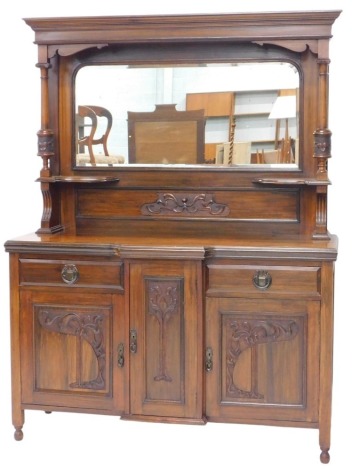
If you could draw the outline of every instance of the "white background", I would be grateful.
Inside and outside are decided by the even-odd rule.
[[[329,191],[328,225],[331,232],[339,235],[340,245],[336,271],[334,379],[331,460],[329,466],[331,470],[351,468],[351,436],[352,350],[351,346],[352,322],[352,308],[349,295],[351,287],[351,239],[349,230],[351,213],[351,114],[352,107],[350,78],[352,6],[351,0],[265,0],[230,1],[226,0],[181,0],[169,2],[157,0],[100,1],[78,0],[67,2],[50,2],[46,0],[22,0],[6,2],[6,14],[3,5],[0,19],[1,55],[1,101],[0,122],[1,174],[0,178],[1,204],[0,240],[2,244],[9,238],[34,231],[39,227],[42,210],[42,200],[38,184],[33,181],[38,177],[41,163],[37,153],[36,133],[40,127],[40,88],[39,71],[36,67],[37,55],[33,31],[22,21],[23,17],[187,13],[206,13],[303,10],[326,10],[342,9],[343,13],[335,22],[330,50],[330,119],[329,126],[332,131],[332,158],[329,163],[329,175],[332,181]],[[238,425],[210,424],[206,426],[191,426],[124,422],[115,417],[64,413],[46,414],[40,411],[27,411],[23,442],[15,442],[11,423],[8,258],[4,250],[0,252],[0,469],[15,470],[29,467],[37,470],[117,468],[147,468],[172,470],[177,468],[214,469],[244,468],[249,469],[321,469],[317,430]]]

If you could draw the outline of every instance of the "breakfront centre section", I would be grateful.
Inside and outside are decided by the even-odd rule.
[[[10,258],[13,422],[16,440],[23,439],[24,410],[71,411],[115,415],[127,420],[198,424],[213,422],[263,424],[318,428],[322,463],[329,462],[332,379],[334,262],[337,256],[337,238],[327,230],[328,163],[331,144],[328,116],[329,43],[333,24],[340,11],[309,11],[286,13],[54,18],[24,19],[36,34],[41,92],[41,124],[38,134],[38,154],[43,164],[35,186],[44,195],[41,223],[35,233],[7,241],[5,246]]]

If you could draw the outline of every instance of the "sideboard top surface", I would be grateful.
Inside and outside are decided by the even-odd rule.
[[[286,259],[302,259],[335,260],[337,256],[338,237],[332,234],[328,240],[316,240],[305,237],[298,237],[273,239],[269,237],[264,237],[236,239],[225,238],[221,236],[211,238],[203,237],[160,237],[156,236],[151,238],[134,236],[130,237],[79,236],[62,233],[50,235],[33,233],[7,241],[5,245],[7,252],[46,253],[56,253],[96,255],[104,255],[135,258],[147,257],[174,258],[186,258],[201,259],[209,257],[251,258]]]

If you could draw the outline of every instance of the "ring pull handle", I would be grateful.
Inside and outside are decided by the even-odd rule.
[[[79,276],[79,272],[77,267],[73,264],[66,264],[62,269],[61,274],[62,280],[67,284],[73,284],[78,280]]]
[[[269,288],[272,282],[272,278],[269,272],[263,270],[259,270],[258,272],[257,270],[253,277],[253,283],[255,287],[261,290],[265,290]]]

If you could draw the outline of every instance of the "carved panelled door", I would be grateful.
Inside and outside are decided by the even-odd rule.
[[[25,325],[22,336],[21,362],[26,365],[22,369],[23,394],[22,401],[26,403],[36,403],[51,406],[74,407],[123,412],[123,370],[118,365],[117,361],[119,337],[123,340],[123,297],[104,294],[92,294],[88,292],[77,301],[78,295],[72,290],[64,289],[60,291],[46,292],[23,291],[21,295],[21,320]]]
[[[202,344],[201,337],[202,327],[201,302],[196,280],[201,278],[200,262],[163,260],[132,263],[130,267],[130,359],[131,374],[130,389],[132,415],[176,417],[199,420],[202,415],[202,384],[201,380],[202,368]]]
[[[207,354],[206,369],[206,414],[211,419],[227,418],[234,421],[243,419],[247,422],[253,420],[289,420],[317,422],[318,417],[319,343],[319,302],[315,301],[222,299],[210,297],[207,301],[206,330],[206,350]]]

